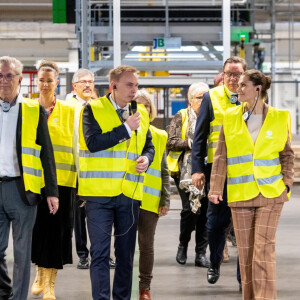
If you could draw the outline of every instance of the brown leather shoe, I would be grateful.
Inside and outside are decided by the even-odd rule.
[[[139,295],[139,300],[151,300],[150,290],[140,290],[139,293],[140,297]]]

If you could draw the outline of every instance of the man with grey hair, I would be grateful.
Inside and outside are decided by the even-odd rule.
[[[77,129],[79,126],[79,121],[81,109],[92,99],[93,93],[95,91],[94,82],[94,73],[87,69],[81,68],[73,74],[72,84],[74,92],[72,98],[66,101],[75,105],[76,123]],[[89,251],[87,247],[86,215],[85,211],[84,202],[82,201],[76,196],[75,218],[74,231],[75,235],[76,251],[79,258],[79,261],[77,265],[77,269],[89,269],[89,263],[88,259]],[[115,268],[115,263],[111,257],[110,260],[110,268]],[[78,156],[75,162],[78,170]]]
[[[67,101],[69,101],[75,104],[76,105],[81,104],[81,107],[86,105],[91,99],[92,94],[94,89],[94,74],[90,70],[82,68],[81,68],[75,72],[72,79],[72,84],[74,92],[73,96],[74,97]],[[80,112],[81,108],[79,111]]]
[[[75,105],[76,123],[77,130],[78,132],[80,114],[81,110],[91,99],[94,87],[94,74],[88,69],[81,68],[74,73],[72,81],[73,91],[73,97],[66,101]],[[76,196],[75,207],[75,218],[74,231],[75,235],[76,251],[79,258],[79,261],[77,265],[77,269],[89,269],[89,263],[88,259],[89,251],[87,247],[86,215],[83,201],[80,200],[78,196]],[[76,166],[78,171],[78,155],[76,158]]]
[[[0,299],[6,300],[10,299],[27,300],[30,277],[30,265],[32,232],[35,221],[37,203],[41,198],[42,191],[42,201],[47,201],[50,214],[55,214],[58,209],[58,191],[56,177],[56,171],[53,150],[48,130],[45,111],[36,100],[26,99],[20,95],[20,87],[22,79],[23,64],[15,58],[3,55],[0,59],[0,192]],[[5,257],[8,244],[10,227],[11,223],[13,231],[14,265],[12,286],[8,271]],[[45,188],[41,190],[43,186],[42,173],[44,170]]]

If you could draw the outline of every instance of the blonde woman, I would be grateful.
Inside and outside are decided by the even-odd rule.
[[[41,201],[38,206],[36,220],[33,232],[32,247],[32,262],[36,264],[37,268],[36,277],[31,289],[32,294],[37,295],[43,293],[43,300],[51,300],[56,299],[54,289],[57,270],[62,269],[64,264],[72,264],[72,235],[74,220],[74,198],[77,176],[74,158],[74,154],[76,150],[74,138],[74,125],[75,111],[73,106],[67,104],[63,101],[56,99],[55,90],[58,84],[58,77],[59,71],[57,66],[54,62],[48,61],[43,61],[38,69],[37,86],[40,93],[39,102],[46,110],[48,127],[53,148],[56,166],[57,182],[59,191],[60,207],[56,215],[49,214],[48,207],[46,201]]]
[[[166,146],[167,138],[167,132],[159,129],[152,125],[150,125],[150,129],[152,136],[152,140],[155,150],[155,154],[153,162],[147,170],[144,180],[143,195],[142,206],[141,204],[138,226],[138,240],[140,252],[139,265],[139,288],[140,300],[147,300],[151,299],[150,292],[150,286],[152,278],[152,273],[154,261],[154,237],[157,224],[159,217],[167,215],[170,203],[170,192],[169,176],[165,153],[164,151]],[[140,104],[144,105],[149,115],[150,122],[153,121],[156,116],[156,110],[154,105],[148,92],[143,89],[136,92],[135,100]]]
[[[190,203],[190,196],[193,198],[192,192],[181,188],[180,179],[189,177],[190,182],[192,164],[191,153],[197,117],[199,113],[204,93],[208,92],[209,86],[203,82],[196,82],[189,87],[188,96],[189,105],[188,108],[180,110],[171,121],[168,133],[169,133],[167,144],[169,152],[167,159],[170,173],[173,178],[182,202],[182,209],[180,215],[180,225],[179,244],[176,257],[176,261],[182,265],[186,264],[188,245],[191,238],[191,234],[195,229],[195,238],[196,242],[195,251],[195,265],[199,267],[209,268],[209,261],[206,256],[207,244],[208,246],[206,227],[206,214],[208,201],[206,196],[200,200],[201,206],[200,213],[196,214],[192,211]]]

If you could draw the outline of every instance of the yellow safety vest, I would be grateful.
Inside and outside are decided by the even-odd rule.
[[[42,175],[42,166],[40,158],[41,145],[36,144],[37,129],[39,121],[39,114],[40,110],[39,103],[35,100],[27,99],[23,99],[25,100],[21,103],[22,107],[22,119],[21,142],[21,156],[23,172],[23,178],[25,189],[25,191],[30,191],[34,193],[40,194],[41,190],[43,186]]]
[[[74,97],[71,98],[67,99],[69,100],[64,101],[69,104],[78,105],[79,104],[80,106],[80,102]]]
[[[155,150],[155,154],[154,159],[152,163],[148,169],[145,174],[143,192],[142,206],[141,207],[142,209],[153,212],[158,214],[159,210],[159,206],[161,195],[162,186],[161,169],[161,164],[168,137],[166,130],[161,130],[151,125],[149,129],[150,129],[152,136],[152,142],[154,146]]]
[[[60,100],[56,100],[55,106],[48,120],[48,124],[49,132],[54,152],[54,156],[56,165],[57,179],[57,184],[61,186],[73,187],[74,189],[76,186],[77,176],[73,153],[73,143],[75,111],[75,107],[72,105]]]
[[[179,172],[179,167],[178,162],[179,158],[183,151],[170,151],[168,154],[167,158],[167,162],[168,168],[170,172]],[[182,109],[178,112],[180,113],[182,117],[182,121],[181,138],[183,140],[185,140],[186,136],[186,132],[188,127],[188,108],[184,109]]]
[[[281,172],[281,166],[279,157],[279,153],[284,149],[288,137],[289,121],[290,117],[288,111],[284,111],[269,107],[268,113],[254,145],[252,138],[242,117],[244,104],[227,111],[224,118],[224,131],[227,150],[227,182],[228,202],[246,201],[255,197],[260,193],[267,198],[272,198],[280,196],[286,187]]]
[[[207,154],[207,163],[213,163],[213,157],[215,153],[217,144],[219,138],[220,130],[222,126],[225,112],[228,108],[237,106],[235,104],[231,104],[230,99],[230,94],[225,85],[222,85],[209,90],[209,93],[211,101],[214,114],[214,120],[210,124],[210,131],[208,139]]]
[[[135,168],[136,164],[136,160],[142,153],[146,140],[147,133],[149,126],[149,117],[147,112],[143,105],[138,105],[137,109],[140,113],[141,119],[140,127],[137,134],[133,130],[128,147],[126,141],[120,143],[108,149],[92,153],[88,149],[85,142],[82,126],[82,110],[81,115],[79,133],[79,190],[78,194],[82,196],[93,196],[112,197],[120,195],[122,193],[126,196],[138,200],[142,200],[143,190],[144,173],[138,174]],[[90,103],[95,119],[98,123],[103,133],[111,131],[122,124],[113,106],[108,98],[105,96],[95,101],[91,101]]]
[[[83,106],[79,101],[79,100],[74,97],[71,98],[65,101],[67,104],[71,104],[69,105],[75,106],[75,110],[76,118],[78,117],[78,121],[80,117],[80,110],[84,108],[84,104]]]

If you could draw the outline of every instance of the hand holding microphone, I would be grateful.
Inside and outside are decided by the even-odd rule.
[[[137,112],[137,102],[134,100],[132,100],[131,103],[131,110],[133,114],[131,116],[130,115],[126,121],[131,130],[135,130],[136,134],[138,129],[140,125],[140,114],[141,113]]]
[[[127,118],[126,122],[132,131],[133,130],[137,131],[138,127],[139,129],[140,123],[140,116],[139,112],[136,112],[136,113],[128,117],[128,120]]]

